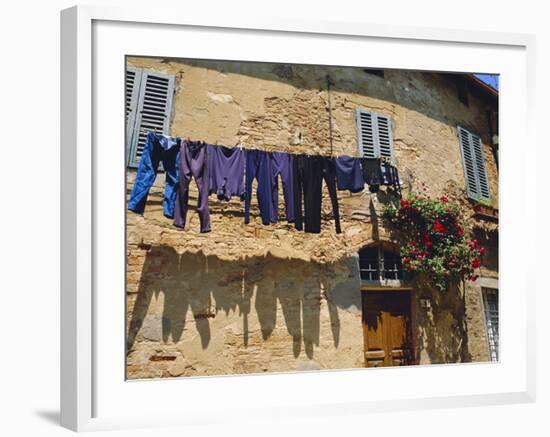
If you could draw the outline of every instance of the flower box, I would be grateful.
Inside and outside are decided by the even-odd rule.
[[[476,216],[480,218],[485,219],[496,221],[498,221],[498,209],[485,205],[481,204],[477,204],[475,205],[474,206],[474,211]]]

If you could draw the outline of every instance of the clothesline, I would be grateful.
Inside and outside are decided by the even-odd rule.
[[[235,148],[239,148],[245,150],[256,150],[268,152],[282,152],[291,154],[295,155],[318,156],[330,157],[337,158],[344,157],[348,156],[354,158],[363,158],[355,155],[343,154],[328,154],[301,152],[296,151],[291,148],[285,148],[274,150],[265,149],[261,149],[256,147],[244,146],[241,141],[232,146],[230,146],[223,144],[219,144],[217,140],[216,142],[210,144],[221,147],[225,147],[230,149]],[[195,141],[190,139],[189,137],[185,137],[180,135],[166,135],[167,136],[177,140],[180,139],[180,140]],[[141,128],[139,132],[147,135],[150,132],[161,135],[165,135],[158,132],[155,130],[151,131]],[[387,162],[391,164],[390,158],[384,157],[380,157],[381,162]]]
[[[296,229],[311,233],[319,233],[321,229],[322,182],[327,186],[332,206],[336,232],[341,234],[337,190],[362,191],[367,183],[371,192],[377,192],[380,185],[392,186],[401,195],[397,168],[391,164],[374,158],[362,158],[347,156],[335,157],[262,150],[254,148],[228,147],[159,134],[150,131],[143,149],[128,206],[129,210],[143,214],[149,190],[153,184],[161,161],[165,172],[165,197],[163,201],[164,216],[174,219],[174,225],[179,228],[185,228],[188,206],[190,180],[195,179],[199,193],[197,206],[201,233],[210,231],[209,195],[216,194],[218,200],[228,200],[237,195],[244,203],[244,223],[249,223],[253,181],[257,181],[256,194],[263,225],[278,223],[279,177],[282,183],[287,223],[293,223]]]

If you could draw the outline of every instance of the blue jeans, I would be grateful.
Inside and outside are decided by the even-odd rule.
[[[165,174],[165,193],[163,203],[163,212],[166,217],[173,218],[177,192],[178,178],[178,168],[179,152],[178,141],[174,138],[159,134],[149,132],[147,138],[137,171],[136,177],[128,205],[128,209],[139,214],[143,214],[149,191],[153,184],[156,178],[160,161],[162,161]]]

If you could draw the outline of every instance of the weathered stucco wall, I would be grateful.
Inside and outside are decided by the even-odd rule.
[[[498,183],[497,170],[489,144],[489,135],[486,111],[490,108],[489,103],[469,94],[469,107],[458,101],[456,84],[441,74],[392,70],[386,70],[384,79],[369,73],[360,68],[338,67],[313,67],[305,65],[283,65],[260,63],[134,58],[128,58],[128,65],[176,75],[176,93],[174,99],[171,134],[232,146],[239,143],[246,147],[294,152],[330,153],[326,74],[330,75],[333,82],[331,94],[333,121],[333,154],[356,155],[358,151],[355,118],[355,108],[365,108],[392,116],[396,158],[402,178],[418,187],[423,182],[427,184],[428,194],[438,195],[446,192],[449,181],[455,182],[462,188],[465,184],[456,127],[461,125],[479,134],[484,142],[490,188],[494,206],[498,206]]]
[[[380,208],[390,195],[382,189],[378,194],[338,192],[343,234],[335,234],[329,198],[324,187],[322,234],[301,234],[284,221],[268,226],[262,225],[254,198],[249,226],[243,224],[243,204],[236,199],[226,203],[210,198],[212,233],[200,234],[196,210],[197,194],[192,183],[187,229],[179,231],[161,214],[163,175],[158,177],[143,216],[127,213],[128,263],[127,276],[128,330],[128,378],[140,378],[359,367],[364,366],[360,286],[355,255],[365,245],[388,236],[379,219]],[[177,75],[171,134],[215,143],[296,152],[329,153],[327,100],[325,76],[328,70],[333,80],[334,154],[357,154],[357,144],[354,113],[357,106],[381,112],[393,117],[396,158],[405,191],[426,189],[429,195],[447,194],[464,203],[464,179],[455,124],[461,124],[487,138],[484,104],[471,95],[469,109],[458,101],[453,83],[436,74],[390,71],[383,79],[358,69],[330,68],[325,71],[301,66],[130,58],[129,65]],[[475,283],[444,296],[419,283],[416,295],[431,300],[430,308],[422,308],[416,300],[419,363],[437,363],[487,360],[487,352],[481,295]],[[498,202],[497,170],[488,146],[485,151],[494,204]],[[489,275],[497,276],[495,260],[483,260]],[[129,194],[135,174],[129,170],[127,185]],[[467,212],[470,225],[476,224]],[[483,226],[477,232],[488,233]],[[281,197],[280,214],[284,210]]]

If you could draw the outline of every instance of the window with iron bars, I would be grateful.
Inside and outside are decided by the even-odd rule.
[[[360,275],[362,280],[372,281],[387,280],[403,280],[404,276],[402,266],[400,255],[398,251],[383,247],[382,245],[374,245],[363,248],[359,252],[359,259]]]
[[[498,290],[489,288],[482,288],[483,297],[488,344],[490,360],[494,362],[499,362],[499,319],[498,296]]]

